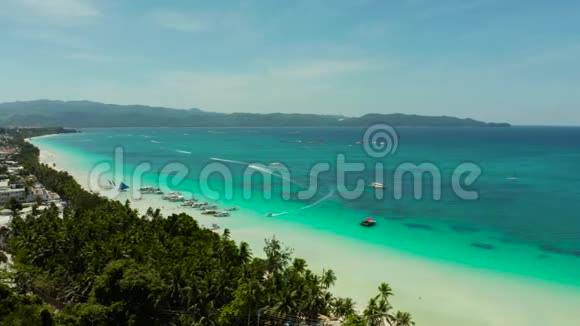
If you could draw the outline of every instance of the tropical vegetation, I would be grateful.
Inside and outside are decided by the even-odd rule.
[[[410,314],[400,312],[394,313],[390,302],[393,292],[387,284],[381,284],[378,297],[371,298],[363,314],[357,314],[353,300],[332,295],[331,289],[337,278],[332,269],[316,273],[309,269],[306,260],[295,257],[277,238],[265,239],[264,254],[256,257],[246,242],[237,243],[230,239],[230,232],[226,229],[221,234],[202,228],[192,217],[185,214],[162,215],[159,209],[150,209],[142,216],[127,203],[109,200],[83,190],[69,174],[56,171],[38,162],[38,149],[18,137],[16,141],[20,149],[17,160],[44,185],[60,194],[69,203],[61,213],[55,205],[43,211],[37,210],[26,216],[16,216],[12,219],[8,242],[13,261],[13,273],[2,276],[7,283],[0,285],[0,324],[45,325],[319,325],[322,316],[343,320],[345,325],[413,325]]]

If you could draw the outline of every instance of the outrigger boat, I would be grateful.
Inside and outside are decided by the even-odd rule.
[[[201,213],[201,214],[208,215],[214,215],[218,213],[216,210],[206,209],[204,209]]]
[[[178,198],[183,198],[182,193],[180,192],[170,192],[162,197],[162,199],[173,201]]]
[[[160,188],[158,188],[147,186],[149,187],[141,187],[139,190],[141,194],[159,194],[160,192],[162,193]]]
[[[371,217],[367,217],[361,222],[360,223],[361,226],[369,227],[374,226],[376,225],[376,221]]]
[[[192,206],[198,201],[194,199],[189,199],[191,200],[187,200],[182,203],[181,206]]]

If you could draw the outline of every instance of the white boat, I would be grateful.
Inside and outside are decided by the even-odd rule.
[[[181,192],[171,192],[161,197],[164,199],[170,200],[179,197],[183,197]]]
[[[219,212],[215,214],[214,213],[214,217],[229,217],[230,215],[231,214],[225,211],[221,212]]]
[[[193,206],[196,202],[196,200],[192,199],[188,200],[187,200],[182,203],[181,206]]]
[[[369,186],[376,189],[384,189],[385,187],[382,183],[374,182]]]

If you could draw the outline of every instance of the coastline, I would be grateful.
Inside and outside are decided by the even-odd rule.
[[[376,294],[376,288],[381,281],[389,282],[396,293],[393,301],[398,308],[411,312],[418,325],[542,325],[553,324],[555,315],[566,319],[557,325],[565,325],[573,320],[580,320],[580,312],[576,309],[580,304],[580,296],[564,287],[532,280],[526,283],[525,278],[428,260],[388,248],[377,248],[373,245],[321,231],[297,226],[282,220],[268,219],[243,211],[232,217],[218,220],[202,215],[191,209],[181,208],[178,204],[166,202],[155,196],[144,196],[142,200],[132,200],[131,205],[142,213],[149,207],[160,207],[164,215],[183,212],[192,216],[202,224],[217,223],[230,229],[234,240],[248,242],[256,255],[260,255],[263,244],[263,239],[275,235],[287,245],[295,250],[295,256],[305,258],[313,269],[332,268],[339,278],[333,292],[338,295],[351,297],[362,307],[370,297]],[[49,150],[34,143],[41,150],[40,161],[50,165],[56,162],[56,168],[68,171],[83,187],[87,188],[87,170],[75,165],[71,155],[63,151]],[[550,317],[544,317],[535,312],[550,311]],[[127,193],[114,199],[124,202],[127,198]]]

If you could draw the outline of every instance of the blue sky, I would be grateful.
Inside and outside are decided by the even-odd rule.
[[[389,113],[393,112],[470,117],[490,121],[506,121],[518,124],[580,124],[580,1],[488,0],[443,0],[257,1],[253,0],[221,1],[181,0],[177,1],[125,0],[0,0],[0,102],[44,98],[69,100],[84,99],[111,103],[156,105],[183,108],[198,107],[206,110],[224,112],[296,112],[359,115],[370,112]]]

